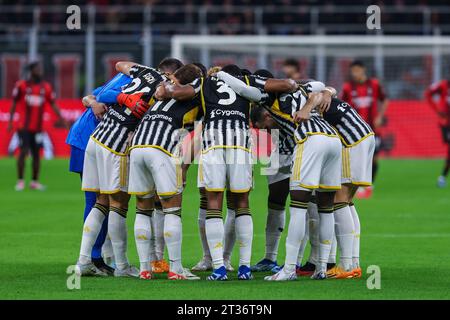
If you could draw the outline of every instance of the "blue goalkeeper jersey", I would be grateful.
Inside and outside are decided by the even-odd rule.
[[[66,139],[66,143],[81,150],[85,150],[91,134],[92,134],[99,122],[96,118],[91,108],[87,108],[85,112],[80,116],[72,126]],[[108,104],[117,103],[117,95],[121,92],[121,88],[131,82],[131,78],[121,73],[119,73],[104,85],[94,90],[92,94],[96,96],[98,102]]]

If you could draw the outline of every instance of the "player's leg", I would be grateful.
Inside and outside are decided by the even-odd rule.
[[[205,228],[206,237],[212,260],[213,268],[213,273],[206,279],[211,280],[227,280],[226,269],[224,263],[223,245],[224,237],[224,228],[222,212],[223,195],[224,195],[223,191],[210,191],[206,190],[207,204]]]
[[[200,200],[200,204],[198,216],[198,221],[199,233],[203,252],[202,259],[190,270],[195,271],[205,271],[212,270],[212,259],[210,253],[206,236],[205,226],[207,205],[206,192],[203,186],[199,188]]]
[[[333,238],[334,238],[334,228],[335,224],[334,215],[334,207],[333,207],[335,192],[319,192],[319,190],[316,194],[319,218],[319,259],[315,272],[312,277],[315,279],[322,279],[326,278],[327,266],[328,261],[331,250]]]
[[[213,273],[206,279],[216,281],[227,280],[227,272],[224,265],[223,256],[224,227],[222,215],[223,194],[226,186],[226,174],[225,149],[213,149],[203,154],[201,159],[200,174],[206,190],[207,204],[205,227],[205,231],[209,249],[212,258],[213,268]]]
[[[42,133],[33,133],[30,138],[30,151],[32,159],[32,179],[30,182],[30,189],[38,190],[42,191],[46,189],[39,181],[40,167],[40,150],[42,146]]]
[[[154,273],[163,273],[169,271],[169,265],[164,258],[165,245],[164,236],[164,215],[161,204],[160,200],[156,195],[155,204],[155,208],[152,219],[153,233],[152,237],[153,241],[155,255],[155,259],[152,263],[152,269]]]
[[[339,264],[327,272],[327,277],[341,279],[350,277],[353,266],[352,258],[353,252],[354,228],[353,219],[349,205],[349,201],[351,197],[353,185],[349,184],[343,184],[341,189],[336,192],[334,203],[335,233],[337,244],[339,248],[340,254]]]
[[[108,216],[106,216],[102,224],[100,231],[96,240],[93,246],[91,256],[93,264],[99,269],[109,275],[113,275],[114,269],[105,262],[102,256],[102,248],[105,242],[107,236]],[[97,201],[97,195],[95,192],[91,192],[85,191],[85,203],[84,220],[86,220],[90,212],[96,203]],[[111,252],[106,255],[106,257],[113,258],[112,247]],[[103,202],[109,201],[105,195]],[[106,208],[108,207],[108,203],[102,207]]]
[[[83,231],[80,249],[80,253],[77,264],[77,273],[80,275],[96,275],[105,276],[110,274],[109,270],[102,270],[95,266],[92,261],[92,253],[94,245],[98,237],[104,222],[108,214],[108,196],[104,195],[98,194],[96,198],[96,202],[87,216],[83,226]]]
[[[243,280],[249,280],[253,278],[250,268],[251,256],[253,237],[253,222],[249,206],[249,193],[252,187],[253,182],[252,153],[241,149],[226,149],[226,174],[229,185],[229,189],[235,202],[236,214],[235,222],[236,238],[239,245],[239,250],[240,254],[239,258],[238,279]]]
[[[286,219],[285,205],[289,192],[289,178],[269,184],[268,207],[268,213],[266,222],[265,237],[265,257],[255,265],[252,267],[252,271],[268,271],[277,267],[277,258],[280,239],[285,226],[285,217]]]
[[[253,278],[250,268],[253,236],[253,222],[249,206],[249,192],[243,192],[241,193],[234,193],[233,197],[235,198],[236,208],[236,236],[239,247],[239,260],[238,279],[243,280],[249,280]]]
[[[438,182],[437,183],[438,187],[442,188],[446,187],[447,183],[446,181],[448,174],[450,170],[450,141],[448,141],[447,144],[447,156],[445,161],[444,166],[442,173],[438,178]]]
[[[272,276],[265,277],[265,280],[274,281],[280,281],[293,280],[297,279],[296,270],[298,255],[302,239],[305,237],[306,225],[306,217],[307,209],[311,196],[311,191],[307,190],[295,190],[291,188],[290,195],[290,217],[286,242],[286,255],[283,268],[277,273]]]
[[[311,277],[318,280],[326,278],[327,266],[335,233],[334,202],[335,195],[337,190],[341,189],[342,177],[342,146],[339,139],[320,136],[315,138],[315,151],[319,156],[316,158],[321,159],[320,163],[320,167],[317,167],[320,173],[319,188],[316,193],[316,197],[319,217],[319,262],[316,266],[315,272]]]
[[[96,202],[92,208],[84,221],[82,237],[80,249],[80,254],[77,262],[76,271],[78,275],[96,275],[105,276],[108,274],[96,268],[92,261],[91,255],[93,247],[97,239],[103,224],[108,214],[109,203],[108,196],[97,193]],[[83,168],[82,187],[83,190],[92,192],[100,189],[99,174],[97,163],[97,145],[90,139],[86,149]]]
[[[24,190],[25,186],[24,178],[25,164],[25,160],[29,152],[29,135],[30,133],[24,130],[20,130],[18,131],[19,143],[19,154],[17,160],[17,171],[18,179],[15,188],[16,191],[20,191]]]
[[[168,280],[198,280],[199,278],[183,267],[181,251],[182,247],[182,224],[181,213],[183,185],[182,170],[179,162],[179,158],[172,157],[157,149],[152,148],[143,149],[146,154],[146,165],[150,172],[155,184],[155,188],[160,199],[162,205],[164,216],[164,239],[167,249],[170,262],[168,276]]]
[[[227,191],[226,193],[227,207],[227,213],[224,224],[224,247],[223,251],[224,257],[224,264],[228,272],[229,271],[235,271],[231,264],[231,257],[233,248],[236,240],[235,221],[236,216],[235,207],[235,200],[231,192]]]
[[[130,265],[127,255],[127,228],[126,221],[128,209],[128,204],[130,196],[127,193],[120,191],[109,195],[109,207],[108,230],[112,245],[115,259],[116,268],[114,274],[117,277],[138,277],[140,273],[138,269]]]
[[[152,279],[151,256],[153,251],[151,239],[152,235],[152,215],[154,211],[154,195],[152,194],[141,196],[136,196],[136,214],[134,228],[135,241],[140,263],[140,278],[146,280]]]

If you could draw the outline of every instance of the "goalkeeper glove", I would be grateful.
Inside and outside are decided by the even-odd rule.
[[[141,119],[149,107],[147,103],[143,100],[141,98],[143,94],[142,93],[134,94],[130,94],[120,93],[117,98],[118,103],[127,107],[136,118]]]

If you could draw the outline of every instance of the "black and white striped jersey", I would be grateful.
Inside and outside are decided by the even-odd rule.
[[[324,120],[320,114],[316,112],[312,112],[309,120],[296,124],[296,128],[294,134],[295,140],[297,143],[301,143],[305,141],[309,136],[318,134],[325,135],[332,137],[338,137],[338,136],[335,130],[328,122]],[[281,110],[289,110],[289,106],[291,109],[291,115],[300,110],[306,103],[308,96],[307,92],[303,88],[299,88],[296,92],[289,94],[284,94],[280,96],[279,101]]]
[[[275,100],[270,100],[273,101],[272,105],[263,104],[262,106],[271,114],[272,118],[277,124],[279,131],[278,150],[280,154],[289,155],[293,153],[295,146],[295,142],[294,135],[296,126],[290,113],[291,111],[291,107],[285,110],[281,110],[279,101],[277,97],[275,97]],[[285,103],[282,107],[286,107]]]
[[[127,107],[117,104],[109,105],[109,109],[91,136],[95,141],[112,152],[121,155],[127,154],[128,140],[141,120],[136,118]],[[168,79],[160,72],[153,68],[139,65],[135,65],[130,70],[131,82],[122,88],[122,92],[128,94],[143,93],[141,98],[145,101],[152,103],[152,97],[159,83]]]
[[[333,97],[329,110],[323,114],[323,118],[335,128],[339,135],[343,144],[348,147],[355,145],[370,135],[374,135],[372,128],[365,122],[355,109],[351,107],[348,103]]]
[[[249,122],[250,102],[237,94],[223,81],[215,77],[211,76],[205,79],[198,79],[191,83],[195,90],[200,95],[204,116],[203,122],[202,143],[202,150],[206,151],[213,148],[241,148],[250,151],[251,145],[251,139]],[[252,85],[253,80],[248,77],[242,77],[242,81]]]
[[[192,124],[202,116],[202,111],[200,99],[196,98],[192,100],[182,101],[178,101],[174,99],[156,102],[146,113],[138,127],[132,141],[130,149],[146,147],[156,148],[172,156],[179,156],[179,148],[183,139],[189,132],[193,128]]]

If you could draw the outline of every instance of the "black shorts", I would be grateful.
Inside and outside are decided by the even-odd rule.
[[[443,140],[445,143],[450,144],[450,126],[441,126],[441,128]]]
[[[33,151],[39,151],[42,146],[42,133],[40,132],[32,132],[25,130],[20,130],[18,131],[19,143],[19,148],[22,149]]]

